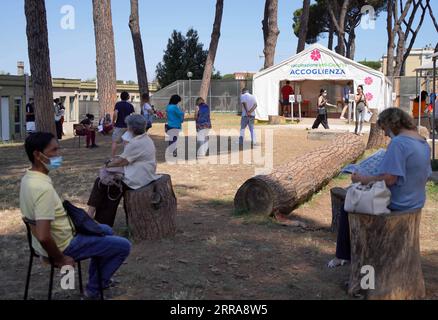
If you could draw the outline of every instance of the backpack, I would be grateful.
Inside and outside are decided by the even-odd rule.
[[[65,209],[73,224],[77,234],[92,236],[97,236],[101,237],[105,236],[104,231],[99,224],[88,215],[83,209],[76,207],[67,200],[62,203]]]

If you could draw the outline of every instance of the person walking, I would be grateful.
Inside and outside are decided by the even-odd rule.
[[[114,127],[112,139],[112,155],[113,159],[116,155],[117,149],[118,144],[122,143],[122,139],[123,134],[127,131],[127,125],[125,121],[127,117],[136,112],[132,104],[128,102],[130,96],[128,92],[121,92],[121,102],[116,103],[113,116],[113,127]]]
[[[312,127],[312,129],[318,129],[321,123],[326,130],[329,130],[327,106],[337,107],[327,102],[329,101],[328,100],[328,94],[326,89],[321,89],[317,104],[318,108],[317,109],[317,117]]]
[[[363,86],[359,85],[357,90],[357,94],[355,99],[356,107],[356,119],[355,134],[361,136],[363,136],[362,130],[366,112],[367,104],[366,95],[365,97]]]
[[[205,157],[208,150],[208,146],[209,132],[212,127],[211,124],[210,112],[210,108],[205,102],[203,98],[199,97],[196,101],[195,118],[196,122],[197,138],[197,142],[201,144],[198,150],[198,157]]]
[[[170,146],[176,143],[178,139],[179,134],[182,128],[182,124],[184,120],[185,113],[180,108],[178,104],[182,101],[181,97],[178,95],[173,95],[170,100],[168,106],[166,107],[167,119],[167,123],[165,127],[166,133],[170,136],[169,145]],[[173,152],[173,156],[176,157],[177,155],[177,149],[176,145]]]
[[[150,104],[150,98],[149,94],[143,94],[142,97],[142,114],[145,118],[146,122],[147,122],[146,131],[149,131],[152,127],[152,125],[154,117],[154,111],[151,105]]]
[[[257,141],[256,136],[254,131],[255,117],[255,111],[258,107],[256,98],[254,95],[250,94],[248,89],[244,88],[242,91],[241,100],[242,112],[241,123],[241,127],[239,141],[239,145],[243,145],[245,135],[245,131],[248,126],[250,131],[251,136],[252,146],[256,145]]]

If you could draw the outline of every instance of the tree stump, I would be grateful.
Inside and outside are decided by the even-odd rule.
[[[148,240],[157,240],[168,237],[173,237],[176,233],[176,225],[177,201],[172,185],[171,178],[169,175],[162,175],[161,178],[145,187],[137,190],[130,190],[125,193],[125,209],[127,213],[130,231],[135,241]]]
[[[286,124],[286,118],[282,116],[269,116],[269,124],[271,125],[275,125]]]
[[[385,136],[385,132],[377,125],[378,115],[378,110],[376,109],[370,109],[370,110],[373,114],[373,115],[370,121],[371,125],[370,130],[370,134],[367,146],[367,150],[386,148],[389,144],[390,140],[389,138]]]
[[[395,300],[420,299],[425,297],[425,285],[421,265],[419,231],[421,216],[421,211],[401,213],[394,212],[390,214],[380,216],[350,213],[349,217],[351,241],[351,272],[349,286],[349,295],[362,294],[366,299],[379,300]],[[366,274],[361,274],[363,266],[370,266],[374,268],[375,274],[375,290],[364,290],[361,283]]]
[[[338,231],[338,223],[342,208],[344,205],[347,192],[347,190],[343,188],[336,187],[336,188],[331,189],[331,196],[332,214],[332,218],[331,231],[335,233],[339,232]]]
[[[362,155],[365,150],[365,146],[361,137],[350,133],[340,135],[329,144],[309,153],[296,158],[291,162],[274,169],[270,175],[261,175],[251,178],[243,184],[235,195],[234,204],[236,212],[245,213],[259,213],[269,215],[280,213],[281,214],[288,214],[298,206],[306,201],[316,192],[326,185],[332,178],[336,176],[345,165],[355,161]]]

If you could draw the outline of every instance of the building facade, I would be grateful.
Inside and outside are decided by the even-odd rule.
[[[24,139],[26,135],[25,110],[26,104],[29,98],[33,97],[32,79],[26,75],[0,75],[0,141],[11,141]],[[79,79],[73,79],[53,78],[53,98],[59,98],[63,103],[66,109],[65,114],[64,131],[67,135],[73,133],[73,125],[84,119],[86,113],[91,113],[98,117],[98,95],[96,82],[82,81]],[[118,82],[117,87],[117,98],[119,101],[121,92],[126,91],[130,93],[132,103],[138,106],[140,103],[140,95],[138,85]],[[157,90],[156,84],[150,84],[149,88],[152,94]]]
[[[432,61],[432,56],[434,53],[434,49],[430,48],[425,48],[421,49],[412,49],[406,61],[403,76],[410,77],[416,77],[416,69],[425,64]],[[386,75],[387,75],[387,55],[384,55],[381,60],[381,67],[380,71]],[[395,66],[395,61],[394,64]]]

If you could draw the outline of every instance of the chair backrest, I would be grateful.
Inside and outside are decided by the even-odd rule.
[[[83,125],[81,124],[74,124],[73,127],[73,132],[75,136],[85,136],[85,133],[80,132],[85,129]]]
[[[28,244],[32,255],[36,257],[40,257],[39,256],[35,251],[33,248],[32,243],[32,238],[31,225],[35,225],[35,222],[27,218],[22,218],[23,221],[26,227]]]

